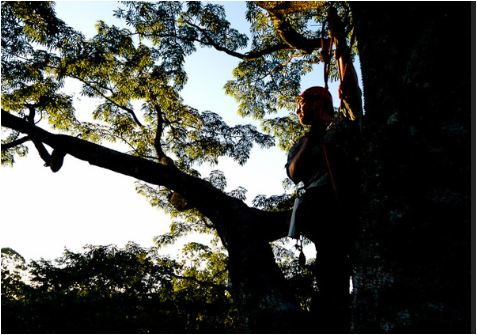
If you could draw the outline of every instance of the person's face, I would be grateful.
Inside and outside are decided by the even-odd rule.
[[[297,106],[296,112],[300,123],[307,126],[317,123],[319,120],[319,109],[320,107],[316,100],[307,99],[299,95],[296,100]]]

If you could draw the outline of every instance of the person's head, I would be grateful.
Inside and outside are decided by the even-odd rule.
[[[318,124],[328,125],[332,120],[334,111],[333,106],[332,97],[328,90],[322,87],[316,86],[307,89],[300,94],[297,98],[297,108],[296,112],[300,122],[303,125],[320,125]]]

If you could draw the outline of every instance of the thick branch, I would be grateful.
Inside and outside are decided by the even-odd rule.
[[[289,228],[289,224],[291,217],[291,210],[285,211],[280,211],[272,212],[255,210],[257,211],[256,215],[257,215],[259,219],[260,225],[256,227],[254,233],[260,236],[264,240],[269,241],[273,241],[279,239],[283,237],[287,234]]]
[[[226,194],[212,186],[209,182],[187,174],[170,165],[159,164],[139,157],[129,155],[71,136],[59,134],[53,134],[7,112],[2,110],[2,125],[26,134],[38,140],[63,153],[71,155],[81,160],[87,161],[93,165],[136,178],[151,184],[164,186],[179,193],[194,207],[204,214],[214,223],[222,238],[229,239],[231,235],[239,230],[243,232],[252,233],[259,239],[270,241],[283,237],[286,233],[290,212],[268,212],[249,207],[241,201]],[[241,227],[233,226],[236,222],[241,222]]]
[[[180,171],[171,169],[147,160],[125,154],[119,152],[81,139],[70,136],[57,134],[53,134],[27,122],[22,119],[2,110],[2,126],[8,127],[27,134],[56,149],[60,149],[64,152],[73,156],[79,159],[87,161],[91,164],[116,172],[140,179],[153,184],[171,187],[176,187],[174,181],[179,177],[183,177]]]
[[[284,13],[279,6],[273,3],[282,3],[280,2],[266,2],[256,1],[255,4],[264,9],[269,13],[272,22],[277,34],[283,42],[285,42],[288,47],[301,50],[306,53],[310,53],[314,50],[321,48],[321,38],[307,38],[295,30],[284,17]],[[315,3],[320,4],[320,1]]]
[[[50,154],[45,147],[43,143],[33,136],[31,136],[32,140],[32,141],[40,156],[45,163],[45,166],[50,166],[51,160],[51,156]],[[29,114],[26,119],[29,123],[33,125],[35,121],[36,110],[36,106],[34,105],[28,104],[25,106],[29,109]]]

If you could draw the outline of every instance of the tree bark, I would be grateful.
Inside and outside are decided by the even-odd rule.
[[[448,3],[380,4],[351,3],[357,36],[362,70],[366,114],[363,123],[363,182],[360,217],[360,234],[356,243],[355,256],[353,319],[353,331],[360,333],[400,332],[463,333],[470,332],[471,277],[470,268],[470,195],[471,180],[470,141],[470,19],[471,3]]]

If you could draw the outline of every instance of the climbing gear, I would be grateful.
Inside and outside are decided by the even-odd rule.
[[[324,36],[325,28],[325,24],[323,21],[322,26],[321,48],[320,57],[321,55],[321,61],[323,62],[324,66],[324,77],[325,89],[329,90],[328,89],[329,65],[330,66],[331,53],[333,45],[333,39],[331,38],[327,40]]]

